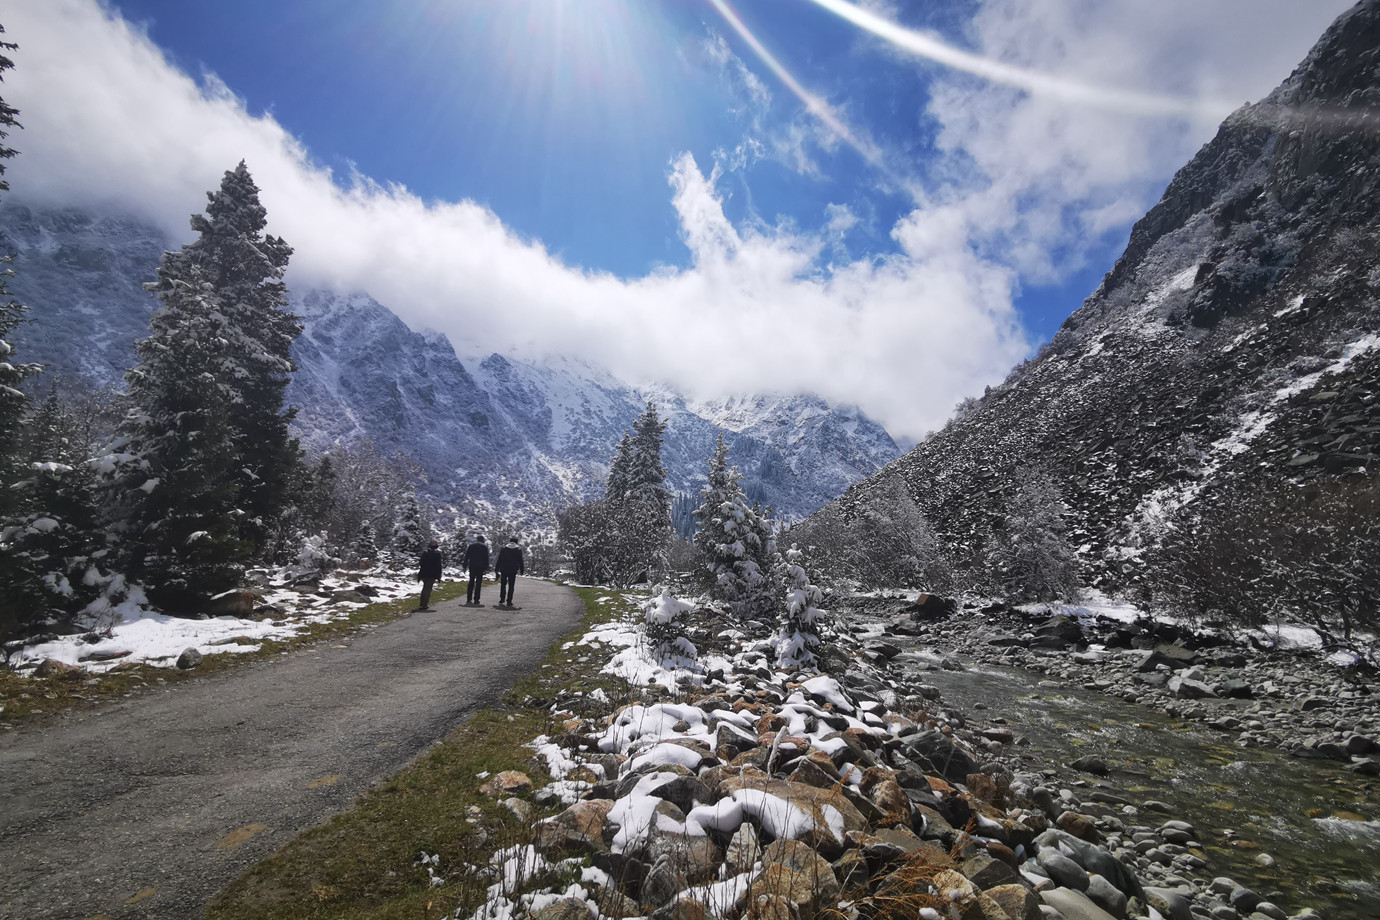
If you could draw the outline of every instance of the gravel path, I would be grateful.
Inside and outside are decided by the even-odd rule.
[[[295,834],[349,807],[360,792],[394,773],[533,668],[554,640],[574,629],[584,609],[573,590],[523,578],[516,591],[520,612],[468,607],[454,600],[364,633],[194,681],[0,736],[0,918],[197,918],[210,898],[249,866],[288,842]],[[486,601],[497,601],[496,584]]]

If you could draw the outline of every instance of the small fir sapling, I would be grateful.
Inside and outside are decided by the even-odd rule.
[[[644,611],[644,632],[652,651],[652,657],[666,667],[685,667],[693,664],[697,657],[697,648],[684,636],[686,617],[694,610],[694,604],[674,598],[665,588],[647,604]]]
[[[783,567],[784,607],[780,631],[774,643],[778,665],[782,667],[799,668],[813,667],[817,661],[817,653],[822,645],[820,632],[824,613],[818,606],[823,600],[823,593],[811,581],[803,566],[803,554],[794,545],[787,551]]]
[[[749,503],[741,485],[741,475],[736,467],[729,467],[727,446],[721,434],[710,462],[707,486],[702,492],[702,503],[695,513],[701,524],[694,541],[702,560],[701,566],[711,597],[727,604],[731,613],[742,622],[757,620],[771,621],[778,602],[776,589],[771,576],[777,560],[772,524]]]

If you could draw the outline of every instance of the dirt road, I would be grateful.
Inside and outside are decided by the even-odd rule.
[[[193,918],[236,875],[304,830],[349,807],[360,792],[395,772],[534,667],[554,640],[573,629],[584,610],[573,590],[525,578],[517,586],[518,613],[449,602],[359,635],[307,649],[0,736],[0,918]]]

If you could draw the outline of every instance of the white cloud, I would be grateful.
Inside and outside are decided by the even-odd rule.
[[[688,153],[675,157],[670,169],[671,194],[694,265],[627,280],[565,266],[538,242],[517,237],[492,211],[473,202],[425,202],[403,188],[356,177],[344,189],[271,117],[253,117],[215,80],[202,86],[170,65],[144,35],[87,0],[25,0],[6,13],[7,36],[21,43],[4,95],[23,110],[22,155],[11,163],[14,193],[31,201],[133,208],[186,238],[186,219],[226,170],[243,157],[261,187],[271,229],[294,246],[293,283],[367,290],[415,327],[445,331],[463,352],[480,347],[520,355],[575,354],[634,380],[664,380],[695,395],[720,396],[752,391],[810,391],[861,407],[900,435],[916,435],[938,423],[959,397],[1002,375],[1028,348],[1011,309],[1012,273],[985,264],[943,228],[947,213],[917,214],[896,229],[901,253],[818,268],[829,241],[785,226],[737,228],[723,214],[714,170],[707,177]]]
[[[946,204],[964,213],[971,243],[1028,281],[1055,281],[1078,268],[1104,232],[1124,229],[1156,201],[1169,177],[1214,133],[1227,108],[1208,114],[1200,106],[1181,118],[1148,117],[1017,90],[964,74],[944,72],[933,87],[929,113],[939,125],[939,144],[951,157],[931,179]],[[1260,99],[1283,79],[1350,0],[1161,0],[1155,3],[1106,3],[1099,0],[983,0],[970,26],[972,49],[987,58],[1089,87],[1200,100],[1229,99],[1235,105]]]

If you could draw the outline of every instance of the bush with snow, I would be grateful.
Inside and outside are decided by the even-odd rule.
[[[694,610],[694,604],[675,598],[665,589],[647,604],[644,613],[644,633],[651,649],[652,657],[664,667],[691,667],[697,658],[697,649],[685,636],[685,619]]]
[[[323,533],[305,537],[296,556],[296,565],[302,573],[322,573],[340,566],[341,560],[332,554],[327,533]]]

